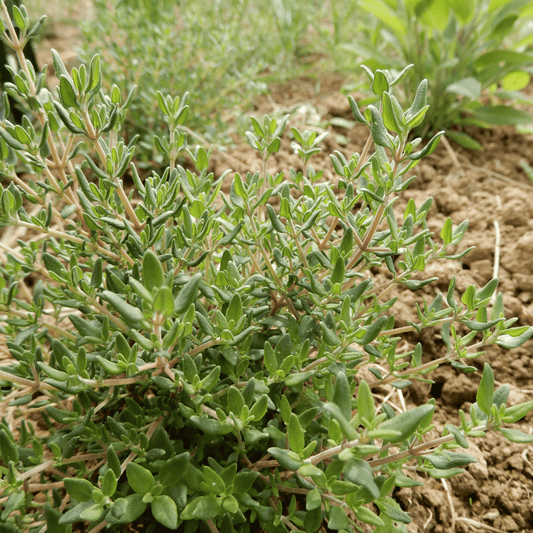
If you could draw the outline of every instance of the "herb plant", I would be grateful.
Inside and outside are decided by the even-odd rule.
[[[85,25],[82,58],[88,61],[98,51],[106,65],[104,88],[110,90],[113,84],[117,85],[125,96],[134,86],[138,87],[126,119],[124,133],[130,137],[136,134],[142,135],[136,151],[138,160],[164,162],[153,145],[153,133],[164,134],[166,126],[159,116],[156,96],[161,87],[171,94],[190,93],[189,102],[192,112],[187,125],[204,138],[221,142],[229,140],[228,118],[251,105],[254,97],[265,90],[266,86],[261,79],[262,70],[274,71],[289,62],[307,24],[309,2],[296,5],[279,0],[262,7],[248,0],[222,0],[215,2],[190,2],[161,0],[128,2],[117,0],[107,1],[99,0],[95,2],[96,20]]]
[[[99,56],[69,73],[57,53],[53,58],[59,85],[56,96],[45,88],[45,73],[35,73],[23,55],[23,41],[30,27],[24,10],[14,16],[20,38],[0,0],[5,40],[14,50],[21,66],[8,90],[26,101],[35,117],[15,126],[5,120],[0,128],[1,163],[0,224],[16,231],[16,243],[2,242],[0,306],[3,364],[0,371],[2,402],[8,412],[0,425],[2,532],[66,533],[78,523],[89,524],[91,531],[122,531],[130,523],[192,531],[318,531],[322,526],[341,531],[361,531],[362,522],[390,532],[393,523],[411,520],[390,495],[395,486],[415,486],[410,469],[438,478],[452,476],[476,459],[455,449],[468,447],[467,439],[497,430],[513,441],[530,442],[533,437],[508,427],[533,408],[533,402],[507,407],[508,385],[494,390],[494,374],[485,363],[476,403],[438,437],[432,426],[435,401],[401,411],[375,391],[389,385],[401,391],[415,380],[428,381],[430,371],[447,362],[468,373],[477,369],[469,364],[487,345],[518,346],[533,335],[533,327],[511,327],[516,319],[505,319],[501,292],[490,305],[498,280],[456,296],[454,279],[447,292],[417,306],[418,322],[395,327],[393,292],[399,285],[413,291],[434,281],[411,279],[432,260],[461,257],[448,249],[461,241],[468,223],[454,227],[447,218],[437,242],[425,223],[432,199],[418,206],[410,199],[398,225],[393,207],[398,196],[415,177],[407,173],[437,147],[441,131],[422,149],[419,140],[408,141],[408,132],[421,123],[427,111],[427,81],[421,81],[411,107],[403,111],[391,91],[408,71],[393,79],[388,72],[376,71],[372,85],[383,110],[369,105],[362,113],[350,97],[354,118],[369,127],[370,134],[362,154],[330,156],[335,170],[341,176],[339,196],[310,163],[321,139],[293,128],[295,148],[302,157],[304,172],[268,173],[268,158],[279,149],[287,121],[253,120],[247,139],[264,160],[261,172],[233,175],[229,197],[221,193],[222,180],[207,172],[209,153],[202,147],[188,149],[196,170],[187,170],[176,163],[180,151],[188,148],[181,126],[189,111],[182,98],[159,94],[158,105],[170,130],[162,144],[168,157],[168,168],[141,181],[131,161],[135,147],[121,139],[119,117],[126,111],[118,90],[103,92]],[[406,353],[396,350],[405,333],[438,327],[448,353],[439,359],[424,361],[421,343]],[[373,273],[377,267],[388,273],[388,280],[379,282]],[[125,191],[124,177],[131,176],[135,187]],[[29,174],[20,177],[15,170],[23,166]]]
[[[430,85],[429,98],[431,105],[424,123],[417,131],[423,135],[454,126],[461,127],[471,125],[484,127],[506,124],[515,125],[532,123],[532,117],[515,106],[529,99],[519,91],[529,84],[533,56],[531,49],[532,40],[530,32],[519,38],[520,29],[532,21],[533,11],[529,2],[516,0],[436,0],[429,2],[422,0],[407,1],[399,0],[362,0],[358,5],[373,16],[377,23],[366,39],[358,39],[342,47],[364,58],[368,65],[374,68],[402,69],[406,63],[415,65],[405,85],[407,99],[412,98],[420,79],[427,78]],[[447,131],[447,136],[469,149],[482,147],[464,131]]]

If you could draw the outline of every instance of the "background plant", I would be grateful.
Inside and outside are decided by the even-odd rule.
[[[532,117],[517,107],[518,103],[531,103],[529,98],[519,91],[529,84],[533,55],[530,51],[532,42],[531,33],[520,31],[532,21],[533,11],[530,3],[517,0],[436,0],[429,2],[418,0],[363,0],[358,4],[360,8],[371,14],[373,23],[363,39],[357,37],[343,45],[344,49],[354,52],[372,68],[402,69],[406,63],[415,65],[405,83],[406,100],[413,99],[419,79],[426,78],[430,81],[429,99],[431,107],[419,132],[423,135],[454,126],[461,127],[471,125],[482,127],[506,124],[518,125],[532,123]],[[462,131],[449,131],[448,136],[467,148],[480,148],[479,144]]]
[[[261,172],[233,176],[229,197],[221,193],[222,180],[207,172],[209,155],[201,146],[190,152],[195,169],[187,171],[176,162],[184,145],[182,124],[189,111],[184,99],[158,93],[157,103],[170,129],[163,145],[169,167],[141,181],[132,160],[134,149],[120,137],[121,117],[130,101],[122,102],[119,89],[103,92],[99,56],[69,73],[56,53],[53,60],[59,84],[56,96],[45,89],[44,73],[36,74],[24,59],[21,42],[0,0],[6,39],[21,63],[8,90],[26,100],[36,118],[16,126],[6,121],[0,128],[1,164],[0,225],[27,231],[9,246],[3,241],[0,286],[1,334],[5,340],[1,373],[2,402],[12,410],[0,425],[2,530],[68,533],[77,522],[89,523],[93,531],[122,531],[125,523],[145,522],[153,532],[158,522],[170,529],[249,532],[253,523],[269,531],[317,531],[323,523],[333,530],[356,531],[364,523],[390,530],[394,522],[408,523],[411,519],[390,496],[394,487],[420,484],[407,475],[411,469],[437,478],[453,476],[476,459],[455,449],[468,447],[467,436],[476,437],[495,429],[514,442],[531,442],[532,436],[508,427],[533,409],[533,402],[507,407],[508,385],[495,390],[492,368],[485,363],[476,403],[438,437],[432,427],[435,401],[401,411],[374,395],[373,390],[390,384],[399,391],[446,362],[466,372],[478,370],[469,364],[489,344],[518,347],[533,335],[533,327],[511,327],[517,319],[505,319],[501,292],[490,305],[499,280],[456,296],[454,279],[447,292],[417,306],[418,321],[396,328],[392,292],[400,285],[415,291],[435,279],[412,280],[431,260],[461,258],[448,250],[461,241],[468,223],[454,227],[447,218],[437,242],[425,223],[432,199],[418,206],[410,199],[398,224],[393,204],[415,177],[408,172],[435,150],[443,132],[438,133],[419,151],[420,139],[408,141],[409,131],[420,124],[427,112],[427,81],[421,81],[411,106],[404,112],[391,92],[410,69],[393,78],[387,71],[369,72],[381,109],[370,105],[362,112],[350,97],[353,116],[371,131],[363,152],[348,159],[336,152],[330,159],[341,180],[339,198],[310,163],[321,139],[313,132],[293,130],[294,147],[303,159],[305,172],[268,173],[268,158],[279,149],[287,120],[254,119],[246,138],[264,160]],[[395,350],[403,334],[437,326],[448,351],[444,357],[423,363],[421,343],[406,353]],[[25,417],[24,413],[39,414],[47,428],[44,435]],[[24,37],[30,25],[23,11],[14,18]],[[72,162],[84,144],[93,147],[80,166]],[[126,192],[122,180],[129,167],[136,187]],[[387,269],[389,279],[380,282],[371,272],[372,267]],[[17,164],[24,166],[32,177],[24,180],[14,171]],[[361,379],[363,369],[374,378]]]
[[[96,22],[87,23],[84,29],[85,40],[83,56],[87,61],[95,53],[105,49],[103,57],[106,64],[105,84],[108,89],[115,83],[126,95],[134,85],[138,90],[128,114],[126,126],[131,135],[138,133],[141,137],[137,158],[150,159],[153,155],[152,133],[162,134],[165,127],[157,112],[156,93],[162,86],[172,94],[190,93],[189,103],[193,112],[188,125],[208,140],[229,139],[228,118],[249,107],[256,96],[267,88],[260,75],[294,68],[294,55],[316,6],[301,2],[291,3],[281,1],[257,3],[246,0],[223,0],[215,2],[182,2],[178,1],[132,2],[115,0],[95,2]]]

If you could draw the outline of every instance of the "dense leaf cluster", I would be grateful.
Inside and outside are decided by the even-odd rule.
[[[0,330],[10,357],[0,371],[1,395],[11,414],[0,423],[2,531],[69,532],[77,522],[89,523],[94,530],[124,531],[124,524],[146,521],[173,529],[247,532],[258,525],[268,531],[360,530],[361,522],[385,529],[411,520],[391,496],[394,487],[416,486],[404,465],[437,478],[453,476],[475,458],[453,450],[468,447],[467,438],[496,429],[515,442],[531,441],[531,436],[503,426],[521,419],[533,406],[533,401],[507,408],[508,385],[495,390],[492,369],[486,363],[475,403],[457,427],[449,423],[437,438],[432,423],[436,402],[400,410],[389,397],[417,380],[430,381],[428,372],[447,362],[468,373],[477,369],[466,364],[489,344],[517,347],[533,335],[533,327],[511,327],[516,319],[505,319],[497,279],[457,296],[453,279],[447,292],[417,306],[418,321],[396,327],[393,306],[404,290],[420,289],[435,279],[413,279],[431,260],[462,257],[449,249],[460,242],[468,226],[446,220],[437,240],[425,222],[432,200],[417,206],[411,199],[400,217],[393,204],[415,177],[410,171],[437,147],[442,131],[419,150],[421,139],[409,140],[409,131],[421,123],[427,110],[427,81],[421,82],[411,106],[404,112],[392,92],[409,68],[394,77],[387,71],[369,72],[380,106],[361,109],[350,98],[354,119],[368,126],[370,134],[362,154],[331,154],[332,167],[340,177],[340,194],[309,163],[324,136],[292,128],[294,150],[302,156],[303,170],[270,175],[268,158],[279,149],[288,120],[254,119],[246,138],[264,161],[260,173],[234,174],[229,195],[221,193],[223,179],[208,172],[209,153],[202,147],[187,149],[196,169],[186,169],[177,162],[188,141],[181,128],[188,113],[186,99],[157,94],[157,103],[169,127],[169,136],[158,140],[169,163],[165,170],[141,179],[132,161],[136,142],[124,143],[119,130],[130,100],[122,103],[119,90],[103,93],[99,57],[69,73],[56,53],[53,61],[59,81],[57,97],[45,88],[44,73],[35,73],[21,54],[29,24],[25,9],[15,13],[20,38],[0,0],[6,39],[21,62],[8,91],[25,100],[35,115],[18,126],[6,121],[0,126],[1,175],[10,185],[0,186],[0,224],[26,233],[4,249],[0,272]],[[430,327],[439,327],[447,355],[424,363],[421,343],[407,352],[396,350],[403,334]],[[21,416],[26,412],[43,419],[45,434]],[[131,176],[134,188],[124,190],[124,176]],[[389,387],[392,393],[385,399],[375,390]],[[46,503],[33,495],[47,491]],[[17,172],[22,166],[31,174],[21,177]],[[95,150],[85,152],[80,140]],[[386,277],[372,274],[378,266]]]

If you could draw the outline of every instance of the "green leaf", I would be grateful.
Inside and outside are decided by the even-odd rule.
[[[478,301],[482,301],[486,299],[491,297],[494,293],[498,286],[499,280],[498,278],[494,278],[488,282],[485,286],[476,292],[476,298]]]
[[[103,263],[102,258],[98,258],[95,263],[93,268],[91,280],[90,285],[98,289],[101,285],[103,280],[103,274],[102,267]]]
[[[445,428],[454,436],[457,443],[458,444],[463,448],[468,448],[468,442],[466,438],[460,429],[449,423],[445,423]]]
[[[62,263],[57,259],[53,256],[47,253],[43,253],[42,256],[43,261],[48,271],[53,273],[59,276],[63,276],[66,274],[66,270]]]
[[[494,389],[494,375],[491,366],[485,362],[482,378],[477,392],[476,399],[478,406],[483,413],[490,415],[492,410]]]
[[[161,468],[158,481],[164,486],[169,486],[174,485],[181,480],[185,473],[190,460],[190,452],[185,452],[174,457],[166,462],[163,468]]]
[[[411,106],[406,113],[406,120],[410,120],[410,119],[418,114],[427,104],[427,99],[428,83],[427,79],[423,79],[418,86],[413,102]]]
[[[428,469],[427,473],[432,477],[436,479],[447,479],[455,476],[465,472],[465,470],[461,468],[453,468],[444,470],[432,468],[433,469]]]
[[[227,321],[232,320],[236,323],[239,321],[242,315],[242,302],[241,297],[239,293],[235,293],[232,298],[228,307],[225,314]]]
[[[475,321],[465,320],[462,322],[470,329],[476,331],[484,331],[494,326],[505,319],[501,318],[498,318],[500,319],[493,320],[489,322],[484,323]]]
[[[270,343],[265,341],[264,350],[264,362],[267,369],[270,373],[274,375],[278,369],[278,361],[274,351]]]
[[[332,401],[334,404],[338,406],[342,414],[346,420],[350,420],[352,417],[352,411],[351,402],[352,396],[349,383],[346,375],[344,371],[340,371],[337,375],[334,387]]]
[[[358,436],[357,431],[350,425],[348,420],[344,416],[340,408],[336,404],[332,403],[326,403],[323,408],[330,413],[338,422],[345,437],[351,440],[355,440]]]
[[[99,54],[95,54],[92,58],[90,63],[89,70],[89,78],[87,82],[86,91],[92,91],[98,87],[101,83],[100,58]]]
[[[434,413],[435,406],[429,403],[424,405],[416,407],[400,414],[391,419],[384,421],[379,427],[379,429],[389,429],[398,431],[399,435],[385,439],[386,442],[395,443],[401,442],[407,439],[415,432],[419,425],[425,417]]]
[[[152,489],[155,483],[154,478],[151,472],[137,463],[129,462],[126,468],[127,479],[132,489],[137,493],[141,495],[149,493]]]
[[[66,490],[71,497],[79,502],[87,502],[92,500],[92,495],[93,491],[96,487],[89,481],[85,479],[79,478],[64,478],[64,485]]]
[[[365,346],[369,344],[375,340],[386,325],[389,317],[382,316],[376,320],[371,324],[367,326],[360,331],[365,333],[361,336],[359,332],[357,337],[353,340],[358,344]]]
[[[148,249],[143,256],[142,268],[143,278],[143,284],[149,291],[153,291],[155,288],[159,288],[163,286],[165,278],[165,275],[160,261],[155,253]]]
[[[504,90],[515,91],[519,91],[523,89],[528,85],[530,81],[530,77],[528,73],[524,71],[517,70],[510,72],[503,77],[501,81],[502,87]]]
[[[60,525],[67,524],[71,524],[82,521],[81,515],[85,511],[94,505],[94,501],[90,500],[88,501],[82,502],[77,505],[69,510],[61,516],[58,522]]]
[[[499,430],[509,441],[517,443],[528,443],[533,442],[533,435],[531,434],[525,433],[518,430],[505,428],[500,428]]]
[[[411,523],[413,521],[408,514],[402,510],[400,506],[396,501],[389,497],[376,501],[376,505],[377,505],[384,516],[383,518],[387,517],[395,521],[405,524]]]
[[[240,417],[243,408],[245,404],[244,398],[241,392],[235,387],[231,386],[228,391],[228,407],[229,411],[236,415],[234,416]]]
[[[447,131],[446,134],[447,138],[451,139],[461,146],[467,149],[476,150],[482,150],[483,146],[477,141],[467,134],[463,132],[453,131]]]
[[[356,102],[352,96],[348,96],[348,100],[351,110],[353,116],[355,120],[361,124],[366,124],[367,122],[364,117],[360,111],[358,106]]]
[[[223,423],[218,420],[214,419],[210,419],[202,417],[196,416],[191,416],[190,421],[207,434],[212,435],[223,435],[229,433],[233,431],[232,426]]]
[[[113,446],[108,446],[106,455],[107,459],[107,465],[109,469],[113,470],[117,479],[121,477],[121,464],[119,459]]]
[[[477,100],[480,98],[482,87],[480,82],[476,78],[472,77],[468,77],[460,80],[451,84],[446,87],[446,91],[456,94],[464,96],[472,100]]]
[[[354,510],[357,519],[365,523],[378,526],[383,526],[385,525],[382,519],[372,511],[366,507],[362,506]]]
[[[319,504],[318,507],[313,507],[312,509],[308,509],[304,516],[303,523],[304,531],[310,533],[314,533],[319,530],[322,523],[322,512],[321,507]]]
[[[285,226],[284,226],[275,212],[273,208],[270,204],[266,204],[267,211],[272,225],[277,232],[282,233],[286,233],[286,231]]]
[[[383,93],[389,90],[389,84],[387,78],[385,74],[382,70],[376,70],[374,74],[374,78],[372,84],[372,89],[375,95],[382,97]]]
[[[325,343],[329,345],[330,346],[337,346],[341,345],[339,340],[333,331],[328,328],[324,322],[321,322],[320,325]]]
[[[153,303],[153,307],[156,312],[158,312],[167,317],[173,314],[174,308],[174,302],[173,295],[171,290],[168,286],[164,285],[158,289],[156,296]]]
[[[375,481],[372,470],[368,462],[362,459],[351,458],[346,464],[344,471],[344,476],[346,480],[363,487],[369,491],[373,498],[380,498],[380,490]]]
[[[333,493],[337,495],[344,495],[356,492],[360,489],[360,486],[350,482],[346,481],[338,480],[334,480],[331,484],[331,488]]]
[[[450,217],[448,217],[445,222],[441,230],[440,235],[445,244],[450,244],[452,240],[452,221]]]
[[[470,285],[463,294],[461,298],[461,301],[467,306],[469,310],[473,310],[475,307],[475,303],[476,289],[474,285]]]
[[[257,478],[259,474],[258,472],[243,469],[237,473],[234,480],[234,494],[246,494],[250,489]]]
[[[207,466],[204,466],[203,472],[205,480],[205,485],[208,491],[218,495],[224,492],[226,488],[226,486],[222,478],[211,468]]]
[[[395,34],[401,38],[406,34],[406,25],[389,6],[389,4],[380,0],[362,0],[359,5],[368,12],[376,17],[391,29],[392,29]]]
[[[38,361],[37,366],[51,378],[58,381],[66,381],[69,376],[66,372],[61,371],[51,367],[45,363]]]
[[[16,447],[14,443],[8,435],[4,429],[0,429],[0,452],[4,465],[7,466],[10,461],[17,463],[19,459],[19,455]]]
[[[287,470],[296,471],[303,463],[298,454],[292,451],[275,447],[272,447],[267,450],[269,454],[277,460],[283,468]]]
[[[218,383],[221,371],[221,367],[217,365],[201,382],[201,386],[203,390],[210,391],[214,388],[217,383]]]
[[[61,517],[61,513],[57,510],[52,508],[51,503],[46,503],[44,507],[44,511],[46,520],[47,530],[50,533],[70,533],[70,528],[66,525],[60,525],[59,520]],[[12,532],[16,533],[16,531]],[[8,531],[5,532],[8,533]]]
[[[368,384],[365,380],[361,380],[359,384],[357,395],[357,405],[358,413],[361,418],[366,418],[370,422],[372,422],[376,416],[375,411],[375,402],[370,388]]]
[[[115,518],[116,523],[129,523],[133,522],[145,512],[147,504],[142,501],[142,495],[136,493],[128,495],[126,498],[118,498],[114,503],[110,513],[108,516],[107,521],[112,522],[111,517]]]
[[[498,408],[502,405],[506,405],[509,396],[510,390],[510,385],[504,384],[497,389],[494,393],[493,399],[493,403]]]
[[[329,529],[338,530],[347,530],[351,527],[346,513],[343,508],[335,505],[331,505],[328,515],[328,525]]]
[[[516,422],[525,416],[529,412],[533,409],[533,400],[510,407],[506,408],[504,415],[502,417],[502,421],[506,423],[512,423]]]
[[[341,283],[344,281],[345,271],[345,262],[343,257],[340,255],[335,263],[335,266],[331,276],[330,280],[332,284]]]
[[[268,396],[264,393],[254,404],[250,409],[249,416],[256,422],[261,420],[265,415],[267,411],[268,407]]]
[[[509,50],[492,50],[487,52],[476,58],[474,65],[476,69],[482,70],[488,68],[493,68],[494,65],[499,65],[503,63],[504,65],[509,66],[529,65],[533,63],[533,55]]]
[[[155,498],[151,505],[152,514],[157,521],[167,528],[175,530],[178,525],[178,515],[177,506],[174,500],[168,496],[164,495],[160,495]]]
[[[80,518],[84,521],[92,522],[98,520],[102,516],[103,512],[103,505],[98,503],[97,503],[85,509],[80,515]]]
[[[431,138],[423,149],[417,152],[409,154],[406,158],[413,160],[419,160],[427,156],[432,154],[436,149],[440,141],[440,138],[444,135],[445,131],[440,131]]]
[[[309,491],[306,495],[306,510],[308,511],[322,507],[321,506],[322,499],[319,489],[314,489]]]
[[[217,517],[221,510],[221,501],[214,495],[209,495],[207,496],[198,496],[189,504],[185,508],[182,512],[181,517],[186,520],[191,518],[187,518],[189,517],[202,520],[211,520]]]
[[[109,468],[106,472],[102,484],[102,493],[106,496],[111,497],[115,493],[117,486],[117,478],[113,470]]]
[[[232,514],[238,513],[239,509],[239,504],[237,499],[231,494],[225,497],[222,501],[222,508],[226,511]]]
[[[442,454],[435,454],[425,455],[423,459],[427,459],[436,469],[447,469],[464,466],[469,464],[479,462],[476,458],[464,453],[453,453],[445,450]]]
[[[404,119],[403,114],[401,111],[401,107],[399,111],[396,105],[397,101],[393,103],[392,96],[387,92],[383,92],[383,121],[386,128],[399,134],[403,133]]]
[[[518,347],[523,344],[533,336],[533,327],[526,328],[513,328],[516,330],[523,330],[519,335],[513,335],[513,332],[499,336],[496,342],[496,344],[505,348],[510,349]]]
[[[290,448],[296,453],[301,454],[305,446],[305,442],[304,431],[301,426],[298,416],[294,413],[291,413],[288,426],[288,435]]]
[[[197,296],[200,283],[202,277],[202,273],[197,273],[186,283],[180,291],[174,303],[174,311],[178,313],[184,313],[195,300]]]
[[[143,317],[142,311],[138,308],[131,305],[126,302],[117,294],[108,290],[104,290],[98,295],[104,300],[111,304],[128,324],[135,328],[140,328]]]
[[[69,77],[62,75],[60,77],[60,94],[62,102],[67,108],[78,106],[76,91]]]
[[[372,138],[375,144],[379,146],[387,147],[392,150],[393,148],[392,142],[387,132],[385,127],[380,113],[374,106],[370,105],[367,109],[369,108],[372,120],[371,125],[371,132]]]
[[[533,122],[533,117],[528,113],[511,106],[499,105],[501,106],[483,106],[475,109],[473,112],[474,117],[478,119],[493,125],[508,125],[529,124]]]

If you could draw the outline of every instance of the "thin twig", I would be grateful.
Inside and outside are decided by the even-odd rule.
[[[430,515],[426,522],[424,523],[423,528],[425,530],[431,521],[433,517],[433,513],[430,508],[428,510],[430,514]]]
[[[460,517],[456,519],[458,520],[457,521],[463,522],[471,526],[475,527],[479,529],[485,529],[492,532],[497,533],[505,533],[504,531],[488,525],[482,523],[468,518]]]
[[[442,136],[441,139],[453,163],[456,168],[461,168],[461,164],[459,162],[455,153],[445,136]]]
[[[449,504],[451,515],[451,527],[450,529],[451,533],[454,533],[455,531],[456,514],[451,495],[451,492],[447,483],[445,479],[443,478],[442,477],[441,481],[446,493]]]
[[[498,277],[499,273],[500,253],[500,229],[498,221],[494,220],[493,222],[495,230],[495,241],[494,260],[493,275],[493,279]],[[496,291],[494,291],[489,304],[493,305],[496,297]]]
[[[212,533],[220,533],[220,532],[214,523],[212,519],[208,519],[207,521],[206,519],[206,524],[207,524],[209,528]]]
[[[516,181],[509,178],[499,173],[480,167],[468,164],[464,165],[469,168],[483,172],[495,178],[528,190],[533,190],[533,186]]]

